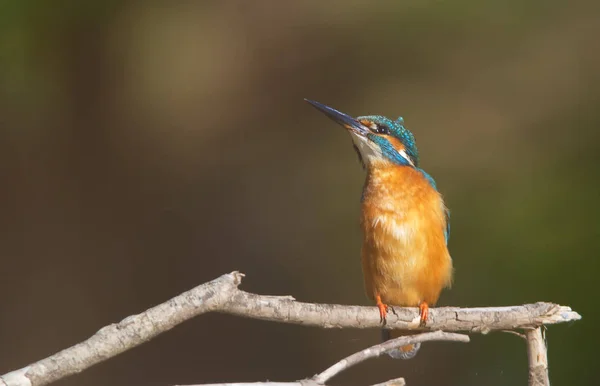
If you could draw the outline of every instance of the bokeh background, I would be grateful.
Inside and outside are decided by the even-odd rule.
[[[367,305],[360,268],[359,198],[364,177],[346,133],[303,101],[306,96],[352,114],[402,115],[417,138],[423,167],[434,176],[452,211],[451,251],[456,265],[455,287],[442,295],[440,305],[496,306],[548,300],[571,306],[585,317],[580,322],[548,328],[551,381],[556,385],[598,385],[597,352],[599,245],[600,5],[594,1],[305,1],[89,2],[1,0],[0,5],[0,310],[0,374],[12,370],[83,340],[102,327],[234,269],[247,273],[242,289],[267,294],[290,294],[303,301]],[[328,330],[262,322],[214,314],[198,317],[146,344],[66,380],[57,385],[163,385],[229,381],[295,380],[312,375],[347,355],[378,341],[378,330]],[[404,375],[410,385],[525,385],[527,376],[525,344],[510,334],[473,335],[471,344],[428,343],[413,361],[371,360],[335,378],[333,385],[365,385]]]

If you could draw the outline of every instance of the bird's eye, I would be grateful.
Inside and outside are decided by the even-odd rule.
[[[390,134],[390,130],[388,126],[383,124],[377,124],[374,131],[378,134],[388,135]]]

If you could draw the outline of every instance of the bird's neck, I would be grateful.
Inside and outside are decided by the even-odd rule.
[[[396,183],[406,177],[406,176],[415,172],[415,168],[396,164],[389,162],[382,162],[378,163],[372,163],[367,167],[366,180],[366,184],[375,186],[386,185]]]
[[[389,163],[381,164],[370,165],[367,169],[366,179],[363,189],[363,202],[368,199],[373,200],[387,200],[392,199],[397,196],[404,182],[410,179],[416,171],[413,167],[397,165]]]

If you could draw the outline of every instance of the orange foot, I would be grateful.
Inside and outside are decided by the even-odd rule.
[[[380,322],[385,325],[386,323],[386,317],[388,310],[388,305],[384,304],[381,299],[381,298],[378,294],[376,297],[376,304],[379,310],[380,316]]]
[[[427,322],[429,313],[429,307],[427,303],[422,301],[419,305],[420,313],[420,326],[425,326]]]

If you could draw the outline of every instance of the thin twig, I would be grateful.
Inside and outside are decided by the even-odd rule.
[[[501,332],[502,332],[517,336],[522,339],[525,340],[527,340],[526,335],[518,332],[519,331],[507,330],[501,330]]]
[[[341,372],[366,360],[372,358],[377,357],[389,350],[402,346],[429,341],[442,341],[469,342],[469,338],[467,335],[452,333],[448,333],[440,331],[425,333],[417,335],[399,337],[368,348],[347,357],[343,359],[319,374],[311,378],[318,384],[324,384],[330,379]]]
[[[241,282],[243,274],[233,271],[207,283],[200,285],[142,313],[128,317],[118,323],[106,326],[87,340],[23,368],[0,376],[0,386],[38,386],[47,384],[79,372],[141,344],[193,317],[208,312],[219,312],[251,318],[326,328],[381,328],[378,312],[375,307],[368,307],[305,303],[294,301],[290,297],[264,296],[248,293],[237,288]],[[418,308],[395,308],[396,314],[389,315],[386,328],[410,330],[437,330],[487,333],[492,330],[506,330],[521,328],[534,328],[543,325],[579,320],[581,316],[567,307],[549,303],[536,303],[522,306],[483,308],[438,308],[430,310],[427,328],[419,327]]]
[[[442,341],[469,342],[469,338],[467,335],[438,331],[433,332],[428,332],[416,335],[399,337],[367,348],[349,356],[339,361],[322,372],[309,379],[289,383],[267,382],[210,384],[194,385],[186,385],[189,386],[255,386],[261,385],[268,386],[324,386],[330,379],[349,368],[369,359],[377,357],[392,349],[405,345],[431,341]],[[404,378],[397,378],[372,386],[398,386],[405,385]]]
[[[317,383],[311,380],[301,380],[303,381],[289,382],[260,382],[238,383],[228,383],[208,384],[186,385],[184,386],[325,386]],[[406,384],[404,378],[396,378],[385,382],[372,385],[370,386],[405,386]]]
[[[404,378],[397,378],[381,383],[379,383],[371,386],[405,386],[406,384]]]
[[[309,384],[311,383],[303,383],[302,381],[292,382],[270,382],[265,382],[233,383],[224,383],[208,384],[186,385],[184,386],[322,386],[315,383]],[[183,386],[181,385],[174,385],[177,386]]]

